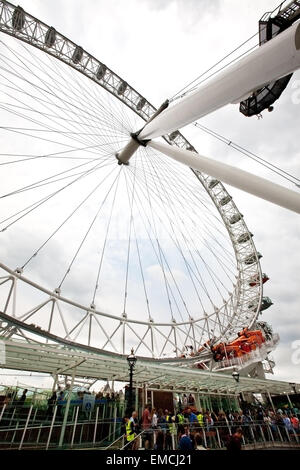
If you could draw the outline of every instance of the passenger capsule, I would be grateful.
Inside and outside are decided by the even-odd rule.
[[[98,69],[96,73],[96,76],[97,80],[102,80],[104,77],[106,73],[107,67],[105,65],[101,64]]]
[[[25,20],[25,13],[23,9],[19,6],[15,8],[12,17],[12,26],[14,30],[20,31],[24,28]]]
[[[252,236],[253,238],[253,234],[249,232],[250,233],[245,233],[239,236],[237,240],[238,244],[242,244],[245,243],[251,239]]]
[[[220,200],[220,205],[223,206],[224,206],[229,203],[232,199],[232,197],[228,195],[224,197]]]
[[[259,284],[259,276],[257,273],[250,278],[249,284],[252,288],[253,287]],[[262,282],[263,284],[269,280],[269,278],[266,273],[262,273],[262,278],[261,276]]]
[[[209,189],[212,189],[220,183],[220,181],[216,179],[212,179],[209,183],[208,185]]]
[[[136,108],[137,108],[138,111],[141,111],[143,107],[144,107],[146,103],[146,99],[145,98],[141,98],[138,103]]]
[[[127,82],[123,81],[122,81],[119,86],[117,92],[119,96],[124,95],[124,94],[126,90],[128,85]]]
[[[263,311],[267,309],[272,305],[273,305],[273,304],[272,300],[268,297],[264,297],[262,298],[262,302],[261,306],[260,311]]]
[[[193,146],[189,145],[187,148],[187,150],[193,152],[197,153],[195,148]]]
[[[72,62],[75,64],[77,64],[81,62],[83,55],[83,51],[82,47],[78,46],[76,46],[76,47],[73,54],[72,58]]]
[[[47,32],[45,36],[45,38],[44,42],[46,47],[51,48],[54,44],[56,40],[56,32],[55,28],[51,27],[50,27]]]
[[[244,263],[247,265],[250,265],[256,262],[256,254],[254,253],[253,253],[244,259]],[[257,251],[257,255],[258,259],[262,258],[262,255],[258,252]]]
[[[236,223],[242,219],[243,217],[243,215],[239,213],[235,214],[229,219],[230,224],[232,225]]]
[[[179,131],[175,131],[173,132],[169,135],[169,139],[172,141],[173,141],[178,137],[179,133]]]

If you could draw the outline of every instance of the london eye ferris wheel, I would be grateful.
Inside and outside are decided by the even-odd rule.
[[[263,297],[263,284],[268,278],[261,271],[258,252],[244,218],[220,179],[172,160],[148,143],[149,138],[139,139],[140,130],[167,107],[167,102],[158,110],[140,93],[103,63],[55,29],[8,2],[0,1],[0,76],[1,150],[0,161],[2,177],[0,202],[1,270],[1,328],[3,336],[13,334],[28,338],[38,331],[41,341],[66,341],[70,344],[105,350],[124,355],[134,348],[136,354],[164,360],[188,355],[197,356],[204,364],[211,359],[213,345],[231,342],[242,329],[257,329],[258,316],[270,300]],[[167,144],[172,148],[198,152],[178,130],[161,134],[157,145]]]

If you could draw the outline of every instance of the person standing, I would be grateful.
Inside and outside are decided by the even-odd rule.
[[[138,420],[137,413],[136,411],[133,411],[130,420],[131,424],[132,422],[132,427],[134,431],[134,437],[136,437],[139,433],[139,424]],[[134,439],[132,443],[132,450],[138,450],[139,442],[139,437],[138,439]]]
[[[62,410],[64,398],[64,392],[62,391],[60,391],[57,401],[57,415],[58,419],[62,419],[63,415],[62,414]]]
[[[192,412],[191,408],[188,408],[187,411],[188,418],[190,426],[195,427],[197,427],[198,423],[198,420],[196,414]]]
[[[26,395],[28,391],[26,388],[23,392],[23,393],[19,400],[18,399],[18,404],[20,407],[24,405],[26,398],[27,398]]]
[[[203,443],[202,438],[200,434],[201,433],[196,433],[195,438],[195,450],[207,450],[207,448],[203,446]]]
[[[133,421],[130,420],[129,416],[125,416],[124,418],[125,434],[126,441],[125,446],[125,450],[132,450],[132,447],[135,436],[134,431]]]
[[[176,415],[175,422],[180,425],[183,425],[185,421],[184,415],[182,414],[181,409]]]
[[[299,431],[299,419],[294,415],[293,414],[290,420],[294,430],[297,432]]]
[[[242,430],[241,428],[237,428],[236,432],[232,435],[228,439],[226,447],[228,451],[234,452],[238,452],[242,450]]]
[[[158,423],[158,419],[157,415],[156,410],[154,407],[151,414],[152,416],[151,420],[152,418],[151,425],[152,429],[157,429]]]
[[[186,395],[187,394],[183,394],[183,400],[182,398],[183,407],[185,408],[188,404],[188,399]]]
[[[192,394],[190,393],[188,397],[188,405],[190,406],[194,406],[195,404],[195,400]]]
[[[191,439],[189,434],[188,427],[185,427],[184,430],[184,434],[181,435],[179,442],[179,449],[182,451],[189,451],[193,450],[193,443]]]
[[[53,409],[56,403],[57,397],[57,395],[55,391],[54,391],[52,395],[47,401],[48,406],[46,414],[46,419],[47,421],[48,417],[51,419],[53,415]]]
[[[17,411],[20,418],[22,415],[22,413],[24,408],[24,404],[27,397],[26,396],[26,395],[28,391],[26,388],[23,392],[22,396],[19,399],[17,403],[17,407],[18,407]]]
[[[146,450],[150,448],[151,444],[151,431],[150,431],[152,419],[151,414],[151,406],[150,404],[146,405],[146,406],[142,416],[142,428],[144,432],[142,436],[143,436],[144,446]]]

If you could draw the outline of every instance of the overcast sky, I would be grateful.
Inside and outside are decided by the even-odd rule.
[[[257,22],[264,13],[275,8],[277,2],[266,0],[255,1],[219,0],[100,0],[54,0],[50,1],[34,0],[24,0],[20,3],[25,10],[58,30],[95,56],[127,81],[157,107],[167,98],[171,97],[192,80],[257,31]],[[300,382],[300,365],[292,360],[292,343],[300,339],[299,306],[300,302],[299,269],[300,256],[299,217],[293,213],[232,188],[228,188],[254,237],[258,251],[263,254],[262,269],[270,278],[264,289],[264,294],[271,298],[275,304],[262,315],[261,319],[271,323],[275,332],[279,333],[282,341],[273,355],[277,364],[273,378]],[[263,119],[247,118],[240,114],[237,105],[231,105],[202,119],[201,123],[300,178],[298,139],[300,117],[299,105],[293,97],[300,77],[299,71],[293,78],[280,100],[276,102],[274,113],[263,113]],[[188,126],[182,133],[188,136],[199,152],[271,179],[292,189],[298,189],[277,176],[192,126]]]

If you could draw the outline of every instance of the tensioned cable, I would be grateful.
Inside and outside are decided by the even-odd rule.
[[[257,36],[259,35],[259,30],[255,33],[225,56],[204,72],[202,73],[196,78],[183,88],[176,93],[169,101],[173,101],[185,95],[196,88],[194,86],[191,90],[184,91],[196,82],[205,75],[212,70],[221,63]],[[234,59],[223,67],[205,79],[206,80],[227,67],[232,63],[258,46],[260,45],[258,43],[247,51],[235,59]],[[280,10],[284,2],[283,0],[271,13],[272,15],[276,10]],[[261,28],[261,32],[267,29],[267,25]],[[196,87],[199,86],[201,82],[196,85]],[[183,95],[180,93],[185,92]],[[177,95],[181,94],[180,96]]]
[[[176,228],[180,228],[178,226],[174,226],[173,218],[169,216],[167,208],[169,207],[172,211],[174,220],[178,219],[175,217],[179,215],[173,210],[173,204],[171,198],[168,198],[165,204],[162,198],[161,193],[156,185],[159,195],[159,198],[163,206],[163,211],[167,216],[172,229],[174,234],[174,242],[181,255],[187,270],[189,276],[194,288],[195,292],[203,311],[205,311],[202,301],[195,284],[194,277],[197,278],[186,258],[184,254],[176,234]],[[157,171],[153,164],[153,160],[149,158],[147,160],[151,165],[156,174],[156,176],[159,182],[163,192],[165,195],[165,187],[162,183],[160,179]],[[209,294],[206,289],[204,284],[200,283],[201,286],[208,297],[211,301]],[[182,230],[179,229],[182,236]],[[147,154],[148,153],[146,148],[145,150]],[[156,184],[156,180],[154,180],[155,184]],[[194,278],[192,275],[193,272]]]
[[[210,246],[208,246],[206,240],[202,241],[212,254],[215,258],[216,257],[215,252]],[[225,265],[222,263],[222,265],[219,259],[218,262],[221,266],[223,271],[225,266],[227,270],[228,269],[230,273],[234,275],[233,271]],[[164,226],[165,225],[163,220],[162,220],[160,216],[157,215],[158,218],[162,226]],[[233,262],[232,259],[230,259],[226,261],[228,262],[229,260],[235,268],[236,267]],[[232,281],[232,280],[228,275],[226,271],[224,271],[231,283]],[[172,240],[172,236],[171,232],[166,229],[168,233]],[[226,291],[228,291],[228,288],[226,288]],[[223,286],[225,289],[224,283]],[[196,236],[198,235],[196,232]],[[201,256],[200,257],[201,259]]]
[[[221,280],[221,286],[222,284],[226,292],[228,292],[228,288],[224,286],[224,285]],[[162,219],[158,216],[159,218],[160,223],[163,225],[164,225],[164,223]],[[172,240],[172,236],[173,237],[171,233],[167,230],[168,233]],[[228,277],[231,283],[233,282],[231,278],[229,277]],[[224,270],[223,265],[221,265],[222,269],[223,270]],[[219,280],[220,282],[220,280],[217,275],[218,282]],[[212,252],[214,252],[211,249],[209,250]],[[218,263],[220,264],[220,262],[218,259]],[[221,298],[223,299],[223,297],[221,294]],[[226,271],[225,274],[227,275]],[[199,255],[199,252],[198,253]],[[200,257],[201,259],[201,256]]]
[[[60,176],[69,172],[93,163],[102,159],[104,155],[101,156],[96,158],[88,161],[89,162],[82,163],[78,165],[73,166],[70,168],[66,170],[56,173],[55,174],[43,179],[36,181],[35,182],[17,189],[9,193],[0,196],[0,199],[2,199],[9,196],[35,188],[35,186],[46,181],[48,181],[52,179],[53,178]],[[95,148],[99,146],[100,145],[96,145],[90,147]]]
[[[107,241],[111,223],[112,216],[115,204],[116,197],[119,185],[119,181],[120,177],[119,176],[116,186],[111,207],[105,235],[104,243],[102,248],[100,260],[97,274],[95,286],[93,296],[92,304],[94,304],[97,291],[99,287],[99,283],[100,275],[102,267]],[[121,172],[118,174],[121,175]],[[121,166],[122,170],[123,166]]]
[[[141,193],[148,202],[149,206],[151,206],[152,216],[152,225],[148,216],[147,218],[150,228],[154,233],[159,250],[159,256],[158,260],[163,273],[165,273],[165,269],[164,264],[168,270],[173,281],[176,289],[182,302],[185,309],[189,317],[191,317],[190,313],[188,309],[180,289],[171,269],[166,256],[157,235],[156,223],[155,221],[154,214],[162,225],[162,220],[154,209],[152,203],[150,198],[149,200],[149,191],[145,192],[144,187],[146,182],[146,188],[149,184],[148,178],[145,178],[145,174],[144,172],[145,166],[144,164],[145,160],[141,154],[141,159],[144,176],[143,181],[139,182],[138,183],[141,189]],[[177,309],[181,317],[182,321],[184,321],[182,314],[177,302],[171,286],[166,276],[164,276],[167,288],[168,286],[167,293],[169,290],[171,294]],[[139,200],[143,210],[143,213],[148,214],[140,198]],[[152,244],[150,235],[147,229],[146,229],[149,239]],[[171,233],[167,231],[167,232],[172,239]],[[156,254],[153,244],[152,246],[152,247]],[[160,201],[159,197],[157,201]],[[170,303],[170,299],[168,298],[168,299]]]
[[[183,177],[183,173],[182,168],[177,167],[175,164],[167,159],[163,159],[159,158],[158,154],[152,151],[151,158],[158,160],[161,173],[165,166],[165,177],[166,181],[169,181],[169,175],[173,174],[174,177],[178,186],[178,188],[182,188],[181,197],[184,199],[196,216],[198,214],[193,210],[194,203],[202,205],[199,208],[203,214],[203,208],[205,208],[205,211],[209,212],[211,217],[224,229],[224,225],[220,218],[211,212],[212,207],[215,210],[215,206],[210,198],[208,199],[207,191],[205,194],[206,198],[204,201],[204,195],[201,194],[201,198],[199,191],[199,185],[193,184],[192,188],[189,180],[190,191],[187,200],[186,189],[185,183],[181,183]],[[225,237],[224,231],[220,231],[220,228],[210,221],[211,224],[214,230],[218,232],[222,237]],[[153,173],[145,171],[153,178]],[[194,172],[193,172],[198,181],[200,180]],[[226,241],[228,242],[228,237],[226,233]],[[194,202],[192,205],[191,202]],[[196,178],[194,182],[196,182]]]
[[[49,200],[56,196],[58,194],[78,181],[78,180],[87,176],[95,171],[103,165],[103,162],[97,164],[94,168],[88,170],[77,178],[66,185],[47,196],[39,201],[38,201],[37,205],[21,216],[5,227],[1,230],[2,232],[6,230],[12,225],[14,224],[45,203]]]
[[[178,290],[178,287],[165,257],[162,249],[159,242],[157,233],[155,220],[153,214],[151,214],[152,220],[152,224],[146,210],[137,192],[136,191],[135,197],[139,202],[141,206],[141,211],[136,200],[136,206],[148,236],[151,246],[159,264],[163,274],[164,283],[166,290],[167,299],[170,310],[171,316],[173,321],[174,317],[171,299],[170,298],[170,293],[172,297],[175,305],[183,322],[184,320],[182,314],[172,290],[169,282],[166,276],[165,269],[162,258],[164,259],[175,285]],[[156,250],[150,233],[144,221],[144,217],[146,217],[150,228],[154,235],[157,246],[157,250]],[[179,295],[181,296],[180,290]],[[182,298],[183,303],[184,305],[184,301]]]
[[[67,79],[67,84],[69,82]],[[115,116],[114,114],[114,118],[115,120]],[[28,69],[27,65],[26,66]],[[64,83],[66,82],[65,80]],[[44,82],[45,82],[45,81],[44,80]]]
[[[41,79],[40,75],[37,76],[27,65],[29,63],[35,67],[38,67],[28,60],[26,65],[15,52],[8,46],[4,44],[7,48],[18,60],[20,62],[25,66],[21,67],[20,64],[15,64],[17,65],[24,70],[24,67],[33,75],[37,78],[43,83],[47,85],[48,90],[43,89],[37,85],[26,79],[22,77],[18,77],[27,81],[30,85],[35,87],[40,89],[39,90],[45,97],[45,93],[53,96],[58,99],[60,103],[64,101],[67,105],[75,107],[74,103],[66,101],[64,93],[62,97],[57,95],[53,92],[53,83],[49,84]],[[92,120],[99,119],[99,115],[97,113],[93,114],[90,114],[86,106],[82,108],[77,108],[82,112],[83,112],[89,116],[89,118],[94,118]],[[25,50],[30,54],[32,58],[36,61],[38,60],[37,55],[33,55],[32,51],[30,49],[26,49],[24,45],[22,45]],[[48,66],[47,71],[43,69],[42,70],[48,78],[49,73],[49,68]],[[63,85],[66,83],[65,79],[61,76]],[[72,93],[72,98],[76,97],[80,96],[80,92],[77,96]],[[106,117],[106,121],[110,120],[109,119],[108,114]],[[56,63],[55,61],[58,59],[55,60],[49,63]],[[116,116],[114,115],[113,119],[116,120]],[[50,68],[51,72],[54,68]],[[82,85],[79,89],[82,90]],[[13,61],[8,58],[8,60]]]
[[[161,268],[163,275],[167,298],[172,320],[174,319],[174,316],[172,304],[170,297],[170,291],[169,293],[170,288],[168,280],[166,276],[165,268],[163,263],[162,256],[162,250],[159,242],[156,224],[154,216],[152,204],[147,179],[145,179],[146,186],[146,190],[148,197],[147,201],[149,205],[151,215],[152,225],[148,215],[146,211],[143,211],[147,218],[150,227],[154,234],[156,243],[157,245],[158,255],[154,247],[154,245],[151,237],[145,225],[145,227],[148,234],[149,239],[155,254],[157,255],[157,258]],[[179,307],[178,309],[181,316],[181,313]],[[139,211],[140,215],[142,216],[141,212]],[[142,162],[142,168],[143,166],[143,159]]]
[[[61,152],[55,152],[43,155],[29,156],[23,159],[14,161],[9,161],[0,163],[0,166],[3,166],[16,163],[32,160],[36,160],[38,159],[54,157],[59,158],[58,155],[59,155],[80,151],[84,151],[87,149],[104,146],[105,144],[97,144],[97,146],[89,146],[81,148],[69,150],[59,151]],[[84,157],[70,157],[70,159],[82,159],[92,161],[94,160],[90,157],[82,158]],[[11,128],[5,128],[2,126],[0,126],[0,129],[7,129],[11,130]],[[7,154],[0,154],[0,156],[3,155],[3,156],[7,156]],[[19,155],[22,156],[24,155]]]
[[[23,117],[25,117],[25,119],[26,119],[33,120],[27,117],[29,116],[24,116],[23,114]],[[42,124],[40,122],[36,122],[40,125]],[[8,111],[12,112],[12,111],[10,108]],[[14,113],[18,115],[20,114],[18,113]],[[46,127],[49,129],[49,126]],[[74,139],[74,138],[73,136],[73,141]],[[77,139],[75,139],[75,140],[79,140]],[[65,122],[65,117],[64,120]],[[34,111],[36,111],[35,109]],[[33,121],[34,123],[34,120]],[[68,137],[68,134],[67,135]]]
[[[121,169],[119,169],[119,171],[117,175],[113,181],[105,197],[101,203],[100,206],[88,228],[75,253],[58,287],[60,289],[71,269],[80,251],[90,232],[94,224],[110,193],[119,176]]]
[[[235,267],[234,263],[232,261],[232,254],[228,252],[228,253],[230,256],[229,260],[228,258],[227,261],[229,261]],[[159,197],[158,193],[157,195],[155,189],[153,190],[152,188],[152,193],[153,195]],[[172,188],[171,193],[172,195],[173,193],[177,195],[176,189],[175,187],[174,190]],[[182,204],[183,212],[185,215],[186,216],[187,214],[184,206]],[[170,183],[170,177],[167,181]],[[151,182],[149,182],[148,183],[151,187]],[[228,243],[228,236],[226,239]],[[220,256],[224,256],[224,253],[223,255]],[[160,222],[163,223],[163,221]],[[153,161],[152,157],[151,158]]]
[[[76,149],[79,148],[65,143],[56,141],[42,137],[35,135],[26,133],[21,131],[8,128],[6,131],[14,133],[23,135],[27,137],[30,137],[35,139],[44,141],[60,145],[60,146],[70,148]],[[38,121],[34,120],[23,115],[19,113],[6,108],[0,105],[0,109],[3,109],[11,113],[21,117],[26,117],[24,118],[35,123],[38,123]],[[91,150],[85,149],[87,150],[83,150],[88,153],[97,154],[97,152]],[[124,138],[124,142],[128,140]],[[97,143],[96,148],[98,144]]]
[[[134,218],[132,218],[133,228],[135,239],[137,252],[138,256],[140,271],[142,280],[146,304],[148,313],[148,318],[150,322],[151,319],[151,315],[150,311],[149,298],[147,292],[144,274],[139,246],[138,242],[136,229],[135,227]],[[127,191],[128,200],[130,203],[130,197],[128,183],[127,179],[125,174],[126,187]]]
[[[175,169],[176,165],[169,163],[167,164],[165,159],[160,159],[158,153],[152,152],[151,157],[152,161],[155,160],[159,166],[160,173],[164,172],[161,167],[166,166],[166,177],[163,181],[170,183],[170,174],[174,176],[174,180],[176,181],[176,187],[170,189],[170,194],[173,195],[174,190],[176,195],[179,195],[178,189],[183,189],[183,191],[180,191],[180,199],[185,200],[187,205],[196,217],[197,213],[194,207],[194,203],[198,204],[200,202],[202,206],[198,207],[202,214],[203,212],[202,204],[205,207],[210,216],[214,218],[214,220],[221,224],[221,220],[214,215],[211,211],[212,208],[215,209],[215,206],[210,199],[211,206],[210,208],[205,205],[203,199],[199,199],[199,189],[198,185],[194,185],[190,188],[190,181],[189,177],[186,184],[183,180],[184,174],[183,170],[176,172]],[[226,239],[227,243],[231,246],[231,245],[228,239],[228,233],[225,237],[225,233],[218,228],[215,224],[210,221],[213,230],[218,232],[220,235]],[[186,211],[182,204],[184,214],[189,216],[194,227],[196,228],[195,222],[192,218],[190,214],[185,212]],[[231,258],[232,253],[228,251],[224,245],[220,246],[224,252],[224,249],[229,255]],[[188,196],[186,191],[187,183],[190,189]],[[210,229],[207,229],[211,237],[214,237]],[[179,184],[182,180],[183,184]],[[196,181],[199,181],[198,177]]]
[[[125,283],[124,298],[124,302],[123,313],[126,314],[126,308],[128,292],[128,276],[130,259],[131,237],[132,230],[133,216],[134,195],[135,191],[135,183],[136,179],[135,176],[136,172],[134,170],[134,177],[133,181],[131,198],[130,207],[130,218],[129,227],[128,242],[127,255],[126,270]],[[135,166],[136,164],[136,158],[135,160]],[[126,178],[126,173],[125,175],[125,180]]]
[[[199,86],[200,85],[208,80],[220,72],[225,69],[230,65],[240,59],[246,55],[247,55],[253,50],[257,48],[257,44],[253,46],[245,52],[241,54],[236,58],[231,61],[227,64],[222,67],[207,77],[205,78],[192,88],[187,91],[176,98],[177,99],[181,98],[187,94],[198,88]]]
[[[297,183],[290,178],[292,178],[300,183],[300,179],[297,177],[289,173],[277,166],[266,160],[254,153],[241,146],[224,136],[202,125],[197,122],[196,121],[193,125],[208,134],[214,137],[218,140],[224,143],[244,155],[253,160],[272,171],[288,181],[299,187]]]
[[[54,119],[58,119],[61,121],[56,125],[62,126],[67,129],[67,133],[62,130],[57,132],[61,134],[70,139],[69,132],[70,128],[65,125],[71,123],[73,127],[79,124],[82,126],[88,126],[89,130],[90,128],[99,129],[99,125],[92,126],[86,123],[80,123],[73,120],[67,119],[65,115],[50,114],[40,110],[33,108],[24,102],[14,96],[10,95],[9,93],[3,92],[7,96],[17,102],[24,106],[15,105],[8,103],[2,103],[2,105],[5,104],[11,108],[17,108],[25,110],[39,115],[45,117],[48,121],[49,119],[52,125]],[[30,121],[35,122],[41,126],[43,126],[48,130],[53,130],[53,128],[43,122],[37,121],[25,115],[6,108],[8,110],[12,113],[17,115],[21,115],[25,119]],[[82,143],[87,143],[88,141],[87,139],[77,138],[76,139],[73,134],[72,139]],[[114,135],[120,135],[124,136],[124,132],[114,129]],[[105,122],[106,126],[106,132],[111,132],[112,128],[107,126],[108,122]],[[23,92],[23,94],[30,96],[32,99],[35,96]],[[14,87],[10,87],[15,91],[21,91]],[[82,135],[81,132],[76,135]],[[97,141],[93,138],[94,143]],[[89,142],[92,140],[89,138]]]
[[[192,210],[193,214],[197,216],[196,212],[193,208],[194,204],[190,204],[191,200],[195,199],[196,204],[198,202],[198,198],[196,196],[196,192],[191,189],[189,195],[189,199],[185,198],[186,191],[180,194],[180,203],[181,199],[185,199],[188,207]],[[232,252],[229,252],[223,244],[221,246],[218,241],[214,236],[210,229],[207,228],[209,236],[213,238],[223,251],[225,250],[230,257],[229,261],[233,262],[232,261]],[[210,222],[214,231],[217,230],[220,235],[226,239],[226,240],[232,249],[232,247],[228,239],[228,233],[225,238],[224,232],[220,231],[220,229]],[[156,160],[159,165],[159,169],[161,170],[161,163],[165,163],[165,159],[158,159],[158,154],[154,153],[152,159]],[[176,176],[175,175],[176,181],[177,186],[179,181],[183,178],[183,171]],[[173,171],[175,165],[169,165],[168,173],[176,175],[177,174]],[[221,224],[220,218],[218,218],[211,213],[207,207],[211,217],[212,216]],[[185,216],[190,214],[187,214],[183,205],[182,205]],[[196,229],[197,228],[194,221],[191,219],[193,223],[193,227]],[[170,178],[166,179],[166,181],[170,182]],[[186,188],[186,184],[182,187]],[[214,205],[211,206],[215,209]],[[176,195],[178,192],[176,189]],[[202,203],[204,202],[200,201],[202,205]],[[172,190],[171,193],[172,195]]]
[[[88,200],[109,177],[115,170],[115,168],[113,168],[111,172],[104,177],[89,193],[75,208],[63,221],[51,234],[40,246],[34,253],[33,255],[29,257],[27,261],[23,264],[22,269],[23,269],[29,264],[32,259],[38,255],[38,254],[45,246],[58,232],[73,216],[84,203]]]
[[[86,89],[89,87],[83,87],[81,82],[78,81],[79,76],[77,71],[75,71],[68,66],[65,70],[72,79],[72,87],[74,87],[74,83],[78,84],[77,92],[77,99],[81,97],[81,93],[83,92],[87,98],[87,101],[82,105],[85,105],[88,101],[90,108],[94,110],[96,116],[100,119],[99,110],[100,108],[102,114],[104,114],[106,121],[110,120],[115,123],[116,121],[116,112],[113,114],[108,112],[108,111],[99,100],[100,96],[99,92],[96,98],[95,94],[95,90],[99,91],[99,86],[92,82],[88,78],[85,83],[89,85],[90,90]],[[74,95],[74,89],[75,88],[71,88],[69,80],[65,80],[65,76],[62,76],[61,68],[58,67],[58,60],[47,54],[46,57],[49,63],[51,64],[53,72],[63,80],[60,82],[55,81],[59,84],[60,91],[62,86],[67,89]],[[41,61],[46,68],[45,73],[47,74],[48,67],[47,64],[43,63],[40,58],[35,57],[41,64]],[[120,125],[120,129],[127,130],[123,125],[122,120],[117,120]],[[107,93],[105,97],[111,100],[111,96]],[[91,89],[94,93],[92,95]]]
[[[240,45],[214,64],[213,66],[209,67],[206,71],[202,73],[196,78],[170,98],[170,102],[174,101],[180,98],[190,92],[198,86],[199,86],[199,82],[191,89],[186,89],[192,85],[225,60],[254,38],[260,33],[256,32]],[[220,69],[212,74],[200,83],[202,83],[219,72],[227,67],[232,63],[240,58],[249,52],[253,49],[257,47],[256,43],[254,47],[253,45],[249,50],[237,57]]]
[[[168,196],[169,200],[168,202],[167,200],[167,207],[172,205],[172,199],[174,199],[175,195],[177,195],[176,191],[174,190],[172,197]],[[177,198],[177,199],[182,208],[183,212],[186,217],[187,214],[186,207],[183,205],[180,197]],[[232,261],[232,258],[231,258],[227,261],[230,261],[233,265]],[[154,162],[152,161],[154,160],[149,158],[149,161]],[[182,236],[185,238],[184,234],[182,232]],[[205,239],[204,242],[206,245],[207,246]],[[168,194],[166,193],[168,192],[164,191],[165,194]],[[191,241],[193,241],[192,237],[191,236]],[[170,179],[168,181],[170,184]],[[184,223],[183,226],[184,228]],[[229,270],[232,272],[230,269]],[[187,235],[189,235],[188,233]],[[234,274],[233,272],[232,274]],[[148,149],[147,150],[148,152]],[[163,224],[163,221],[162,222]]]

